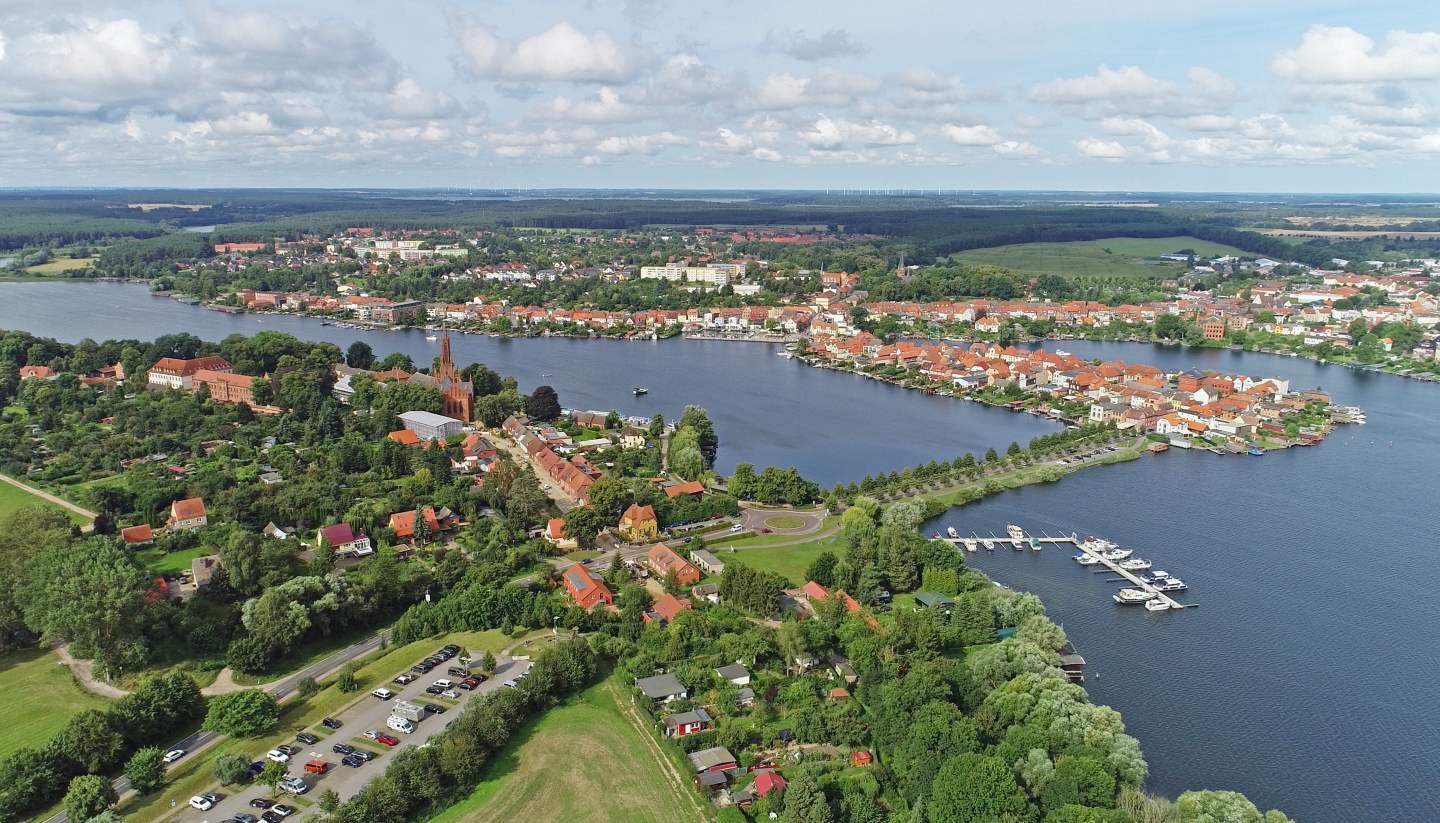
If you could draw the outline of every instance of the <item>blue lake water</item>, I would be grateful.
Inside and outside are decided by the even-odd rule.
[[[1090,663],[1086,686],[1094,699],[1120,709],[1152,765],[1148,789],[1173,796],[1188,788],[1231,788],[1307,823],[1393,823],[1435,819],[1440,756],[1440,623],[1436,470],[1440,457],[1438,386],[1269,355],[1131,344],[1067,341],[1059,346],[1079,356],[1286,377],[1294,388],[1324,387],[1338,403],[1364,407],[1370,424],[1342,428],[1320,445],[1249,458],[1176,451],[1070,475],[1057,484],[1014,490],[948,513],[926,527],[999,534],[1009,522],[1035,532],[1092,534],[1111,539],[1184,579],[1191,587],[1178,598],[1201,607],[1156,615],[1110,601],[1117,585],[1076,565],[1065,551],[977,553],[967,559],[1006,585],[1038,593]],[[717,468],[726,472],[738,462],[796,467],[824,484],[1019,442],[1055,429],[1049,422],[798,365],[766,345],[675,340],[654,343],[461,336],[454,341],[457,362],[480,361],[519,380],[523,390],[550,383],[566,406],[673,418],[690,402],[708,408],[722,441]],[[0,326],[63,339],[148,338],[184,330],[208,339],[272,329],[344,345],[363,338],[381,355],[399,349],[423,363],[439,352],[421,333],[341,330],[302,318],[225,315],[152,297],[141,287],[108,284],[35,283],[0,285]],[[634,386],[646,386],[650,395],[631,397]]]

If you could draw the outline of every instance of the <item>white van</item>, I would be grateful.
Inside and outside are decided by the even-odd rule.
[[[451,680],[442,678],[435,681],[432,685],[446,689],[450,689],[454,685]]]
[[[372,691],[372,696],[382,700],[388,700],[396,695],[395,693],[385,688],[378,688]]]
[[[407,734],[414,732],[416,727],[413,722],[405,718],[392,715],[387,718],[387,728]]]

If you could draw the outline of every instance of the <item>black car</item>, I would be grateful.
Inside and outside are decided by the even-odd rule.
[[[319,738],[312,734],[305,732],[301,732],[296,735],[296,739],[308,745],[312,745],[318,742]]]
[[[322,720],[322,726],[333,730],[337,730],[341,728],[343,724],[338,719],[330,718],[326,718]]]
[[[444,687],[432,685],[424,690],[428,694],[434,695],[438,695],[445,691]]]
[[[263,810],[268,809],[273,805],[273,801],[265,798],[256,798],[249,801],[249,806],[255,808]]]
[[[459,645],[453,644],[449,644],[442,648],[452,653],[457,653],[460,649]]]
[[[289,756],[293,756],[299,753],[301,749],[292,745],[284,744],[276,747],[277,750]]]
[[[248,769],[248,773],[251,778],[255,778],[263,772],[264,768],[264,762],[260,761],[256,761],[251,763]],[[260,807],[263,808],[268,808],[268,804],[266,807]]]
[[[261,815],[261,819],[266,823],[283,823],[284,817],[271,811],[266,811]]]
[[[337,743],[332,746],[332,752],[349,755],[355,751],[354,747],[343,743]]]
[[[364,749],[357,749],[350,755],[358,758],[363,761],[367,762],[373,760],[376,756],[374,753]]]
[[[426,704],[425,708],[429,713],[442,714],[446,712],[446,708],[444,706],[437,704]]]
[[[352,755],[347,755],[341,759],[341,763],[346,766],[356,768],[360,767],[365,761]]]

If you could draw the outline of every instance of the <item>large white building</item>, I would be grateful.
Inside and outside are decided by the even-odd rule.
[[[462,421],[441,415],[423,411],[410,411],[402,413],[398,416],[406,428],[414,432],[420,441],[439,440],[443,441],[450,436],[462,433],[464,426]]]
[[[729,283],[731,274],[727,267],[698,267],[666,265],[668,266],[645,266],[640,268],[641,279],[660,279],[693,283],[704,283],[719,287]]]

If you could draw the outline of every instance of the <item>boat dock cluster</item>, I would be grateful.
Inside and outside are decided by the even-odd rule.
[[[973,553],[982,547],[988,552],[993,552],[997,546],[1008,546],[1017,551],[1040,551],[1044,544],[1072,544],[1078,551],[1073,558],[1081,567],[1102,566],[1100,573],[1117,575],[1118,579],[1109,582],[1127,582],[1131,584],[1112,595],[1112,600],[1121,605],[1143,605],[1149,611],[1165,611],[1197,607],[1196,603],[1179,603],[1169,593],[1189,589],[1183,581],[1165,571],[1152,570],[1152,561],[1132,556],[1132,550],[1120,548],[1112,542],[1093,537],[1080,538],[1076,535],[1054,537],[1043,535],[1039,537],[1029,536],[1018,526],[1008,524],[1005,538],[994,535],[963,537],[952,527],[947,529],[948,537],[936,533],[932,536]]]

